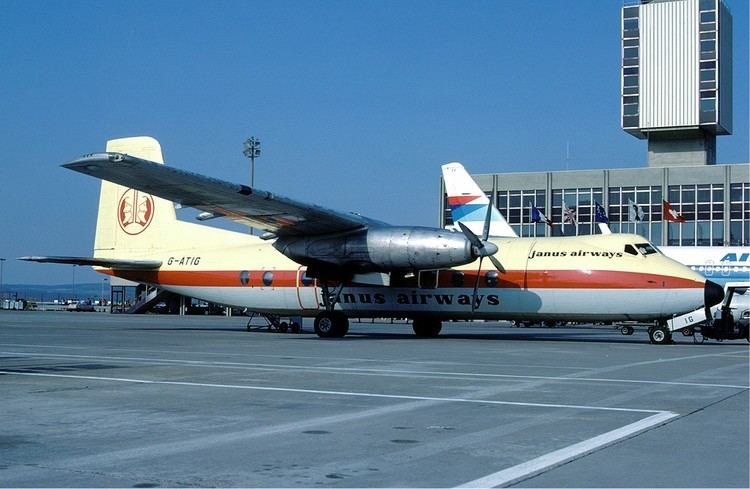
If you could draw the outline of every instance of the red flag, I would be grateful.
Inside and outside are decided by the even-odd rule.
[[[687,220],[682,215],[672,208],[671,204],[665,200],[663,200],[663,211],[664,219],[668,221],[675,222],[684,222]]]

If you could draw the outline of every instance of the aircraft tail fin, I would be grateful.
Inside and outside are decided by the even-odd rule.
[[[461,163],[455,162],[441,166],[446,189],[448,203],[454,223],[461,222],[477,235],[482,235],[487,211],[487,207],[490,203],[489,199],[467,172]],[[510,226],[496,207],[492,205],[490,230],[489,235],[496,237],[518,237],[516,233]]]
[[[173,203],[146,193],[118,185],[102,179],[98,212],[94,250],[94,258],[126,258],[143,256],[163,248],[170,233],[170,228],[175,227],[178,221]],[[164,160],[159,142],[152,137],[131,137],[127,138],[108,140],[105,151],[123,153],[163,164]]]

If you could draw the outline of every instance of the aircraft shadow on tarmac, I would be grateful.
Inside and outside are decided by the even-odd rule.
[[[649,341],[645,331],[641,335],[627,336],[620,335],[619,331],[602,329],[594,330],[561,330],[553,332],[536,333],[526,330],[522,332],[500,332],[496,333],[482,332],[478,333],[472,332],[463,333],[459,332],[442,333],[436,338],[421,338],[414,335],[410,330],[402,332],[371,332],[351,331],[343,338],[326,338],[320,340],[329,341],[393,340],[427,340],[432,341],[451,340],[474,340],[560,342],[597,343],[630,344],[643,344]],[[131,331],[184,331],[207,332],[221,332],[249,334],[274,334],[291,339],[315,336],[315,332],[304,330],[297,334],[288,333],[284,334],[268,331],[264,328],[249,332],[245,328],[235,327],[202,327],[126,328]],[[720,342],[707,339],[702,345],[719,345],[723,344],[738,345],[748,344],[746,341],[728,341]],[[693,344],[687,337],[675,336],[680,339],[679,344]]]

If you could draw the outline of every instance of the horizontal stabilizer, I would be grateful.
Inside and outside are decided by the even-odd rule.
[[[27,256],[18,258],[20,260],[44,263],[53,263],[102,267],[109,268],[133,270],[144,270],[157,269],[162,265],[162,261],[158,260],[138,260],[116,259],[85,257],[53,256]]]

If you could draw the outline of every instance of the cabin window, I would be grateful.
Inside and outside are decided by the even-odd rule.
[[[244,270],[240,272],[240,282],[242,286],[246,286],[249,284],[250,278],[250,272],[246,270]]]
[[[627,253],[633,255],[638,256],[639,253],[638,252],[633,245],[627,244],[626,246],[625,244],[624,251]]]
[[[492,271],[488,271],[485,275],[486,284],[490,287],[494,287],[498,284],[499,280],[498,272],[493,270]]]
[[[262,277],[263,284],[266,286],[271,286],[273,281],[273,272],[271,271],[265,271]]]
[[[300,280],[301,284],[306,287],[312,285],[314,280],[315,279],[313,279],[307,275],[306,271],[303,271],[301,275]]]

